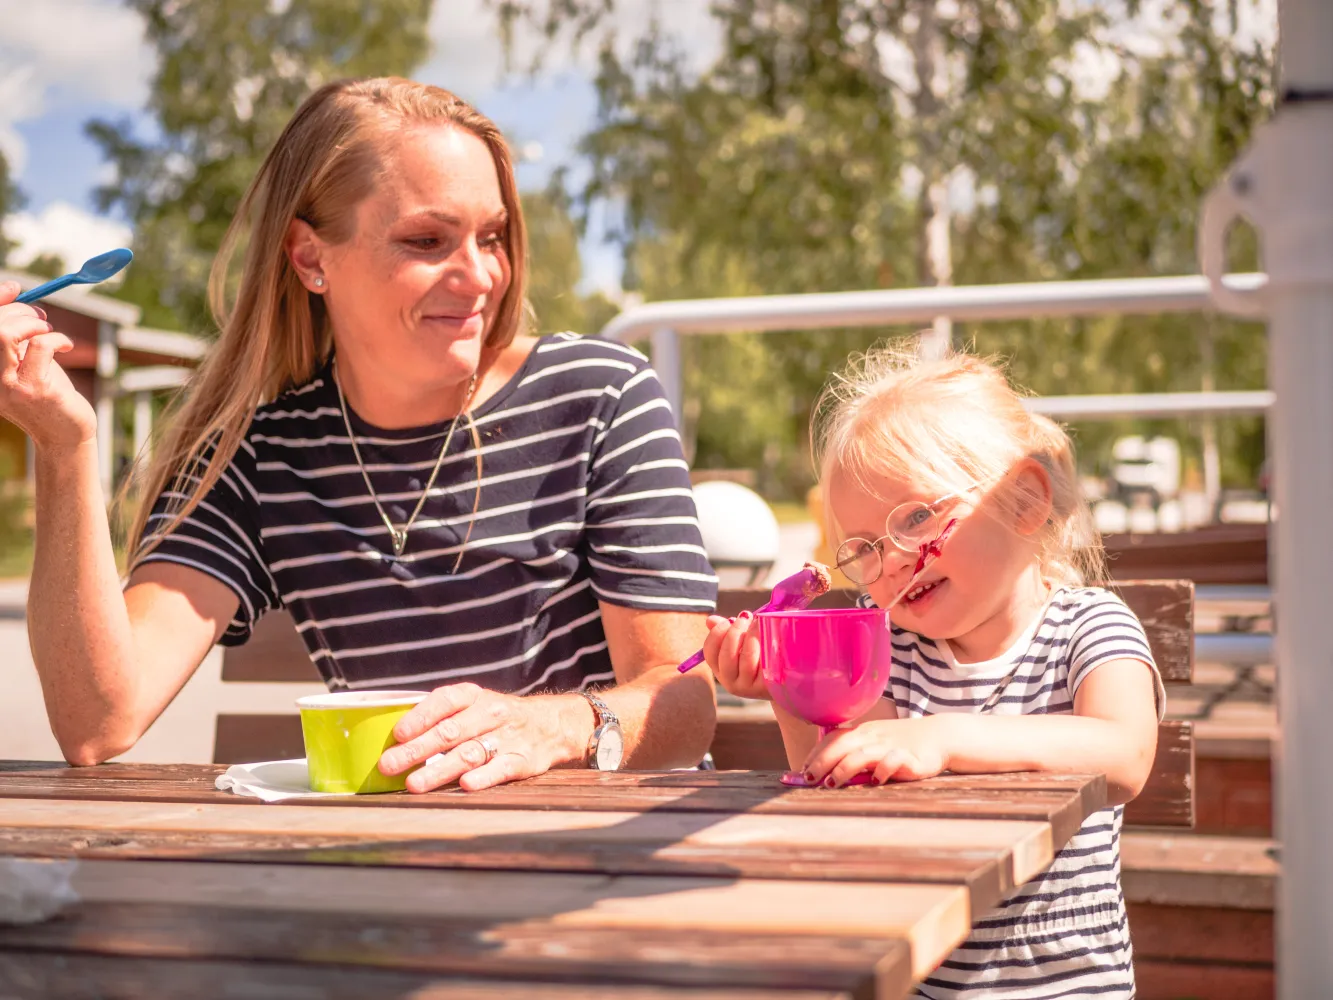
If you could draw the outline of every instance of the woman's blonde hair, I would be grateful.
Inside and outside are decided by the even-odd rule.
[[[1105,564],[1100,539],[1079,486],[1071,440],[1065,431],[1051,420],[1028,410],[1021,395],[1007,382],[999,363],[960,353],[930,361],[903,347],[888,347],[859,356],[824,392],[814,412],[815,461],[825,490],[835,471],[864,493],[885,500],[878,485],[886,480],[910,484],[935,498],[980,485],[988,500],[978,508],[1015,525],[1023,511],[1046,500],[1007,475],[1022,459],[1032,458],[1045,469],[1051,484],[1051,516],[1035,537],[1043,575],[1055,585],[1080,585],[1105,579]]]
[[[228,229],[210,275],[209,302],[221,335],[165,421],[168,429],[139,485],[142,500],[131,530],[131,544],[151,543],[174,529],[216,483],[241,443],[258,406],[309,380],[330,352],[332,338],[323,299],[305,290],[287,256],[284,245],[293,219],[303,219],[331,244],[343,243],[354,234],[356,208],[371,192],[383,168],[386,146],[408,126],[439,124],[462,129],[480,138],[492,155],[507,216],[506,248],[513,273],[486,339],[486,347],[506,347],[518,333],[525,314],[527,242],[509,146],[494,123],[457,96],[440,88],[397,78],[334,81],[313,93],[298,109],[259,168]],[[174,494],[167,523],[144,538],[153,503],[170,487]],[[233,296],[228,287],[232,260],[241,244],[245,246],[240,280]]]

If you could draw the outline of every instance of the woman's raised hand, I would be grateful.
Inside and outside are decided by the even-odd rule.
[[[38,449],[73,448],[93,439],[96,431],[95,414],[89,402],[78,392],[61,366],[54,362],[54,355],[72,350],[73,344],[65,335],[54,331],[40,307],[14,302],[22,289],[16,282],[0,282],[0,416],[14,423],[28,434]]]
[[[749,632],[754,620],[751,612],[743,611],[735,620],[711,615],[708,620],[709,633],[703,645],[704,658],[720,684],[731,694],[743,698],[768,700],[769,695],[761,673],[759,641]]]

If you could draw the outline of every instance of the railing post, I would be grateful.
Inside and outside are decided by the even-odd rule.
[[[1277,993],[1282,1000],[1327,996],[1333,977],[1333,870],[1327,848],[1333,828],[1333,728],[1328,725],[1327,706],[1333,703],[1333,649],[1328,636],[1328,600],[1333,591],[1333,360],[1333,186],[1326,166],[1333,158],[1333,9],[1325,0],[1285,0],[1279,4],[1282,95],[1276,117],[1256,130],[1250,146],[1204,201],[1199,238],[1201,261],[1219,307],[1246,315],[1266,312],[1269,322],[1269,377],[1277,398],[1268,425],[1274,484],[1273,577],[1279,606],[1275,637],[1281,736],[1276,749],[1276,830],[1284,873],[1278,887]],[[1228,289],[1221,283],[1227,227],[1242,214],[1255,224],[1270,281],[1261,299]]]
[[[652,363],[657,373],[679,428],[683,426],[683,411],[682,372],[680,355],[679,334],[672,328],[660,328],[653,331],[651,338]]]

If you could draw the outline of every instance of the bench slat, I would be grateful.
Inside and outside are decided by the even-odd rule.
[[[1167,684],[1189,683],[1193,675],[1193,583],[1186,579],[1119,582],[1115,589],[1144,624],[1152,651]],[[1152,775],[1142,794],[1126,808],[1126,823],[1187,828],[1194,823],[1195,758],[1192,725],[1187,722],[1167,721],[1159,729],[1158,749]],[[285,682],[319,680],[287,613],[278,611],[260,620],[248,645],[225,650],[222,679],[229,682]],[[305,753],[297,716],[221,714],[217,720],[213,761],[224,764],[299,757]],[[780,735],[771,714],[722,709],[712,750],[719,769],[782,770],[787,766]],[[730,617],[762,605],[770,594],[764,588],[737,588],[720,592],[717,612]],[[836,590],[815,601],[815,607],[847,607],[855,603],[856,591]]]

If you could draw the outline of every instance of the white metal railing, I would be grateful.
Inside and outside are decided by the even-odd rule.
[[[675,413],[681,412],[680,335],[800,330],[928,323],[942,315],[958,321],[987,321],[1124,314],[1147,314],[1214,310],[1207,279],[1201,275],[1172,277],[900,289],[653,302],[629,308],[607,323],[599,336],[625,343],[651,338],[654,364]],[[1135,396],[1047,397],[1032,401],[1035,409],[1060,417],[1167,416],[1262,413],[1273,403],[1270,393],[1174,393]],[[1263,274],[1238,274],[1227,277],[1227,287],[1241,293],[1257,291],[1267,283]]]
[[[1166,393],[1050,396],[1029,398],[1025,401],[1030,410],[1063,420],[1094,419],[1110,419],[1118,417],[1161,418],[1184,417],[1200,415],[1262,415],[1272,408],[1276,395],[1268,390],[1249,391],[1180,392]]]

